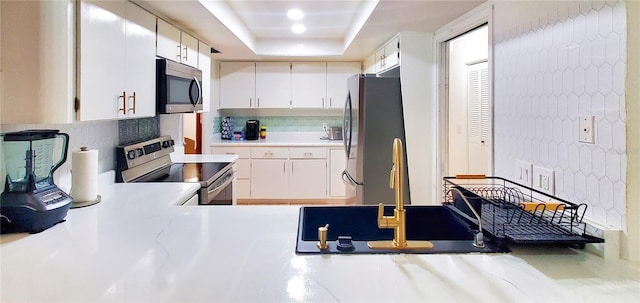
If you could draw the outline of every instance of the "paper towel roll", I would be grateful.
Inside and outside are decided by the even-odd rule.
[[[71,195],[75,203],[76,202],[94,201],[98,198],[97,182],[98,176],[98,150],[89,150],[85,147],[80,147],[82,149],[72,152],[72,180]]]

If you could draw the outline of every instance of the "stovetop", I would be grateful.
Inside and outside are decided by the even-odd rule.
[[[135,182],[177,182],[200,183],[204,186],[208,186],[230,168],[232,163],[228,162],[220,162],[218,163],[173,163],[171,166],[164,168],[159,172],[142,177],[136,180]]]

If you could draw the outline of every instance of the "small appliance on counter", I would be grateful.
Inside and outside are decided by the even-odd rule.
[[[328,136],[322,137],[319,139],[326,140],[334,140],[339,141],[343,139],[343,128],[340,126],[333,126],[329,127],[324,127],[324,130],[327,135]]]
[[[6,177],[4,192],[0,195],[0,219],[1,233],[25,232],[36,233],[43,231],[56,224],[63,221],[72,203],[72,198],[54,184],[53,173],[66,161],[69,138],[68,134],[61,133],[57,130],[27,130],[2,134],[2,146],[7,176]]]
[[[245,130],[245,140],[258,140],[260,135],[260,124],[259,120],[248,120],[246,121]]]

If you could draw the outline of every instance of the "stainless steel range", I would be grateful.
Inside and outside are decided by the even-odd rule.
[[[164,136],[154,139],[130,145],[116,147],[116,182],[196,182],[201,184],[198,200],[198,205],[231,205],[236,203],[234,186],[235,178],[235,166],[230,162],[177,163],[172,162],[170,155],[174,150],[174,140],[169,136]]]

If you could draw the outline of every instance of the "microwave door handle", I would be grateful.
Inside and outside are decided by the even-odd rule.
[[[197,78],[194,77],[194,78],[191,82],[189,89],[189,95],[190,103],[195,107],[198,103],[200,98],[201,92],[200,94],[201,87],[197,79]],[[191,88],[192,88],[194,84],[194,82],[198,89],[198,94],[196,98],[195,99],[191,93]]]
[[[199,104],[197,103],[202,103],[202,88],[200,82],[197,78],[194,77],[194,80],[198,88],[198,97],[194,105]]]

